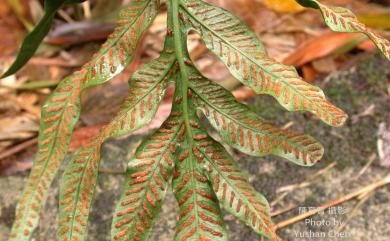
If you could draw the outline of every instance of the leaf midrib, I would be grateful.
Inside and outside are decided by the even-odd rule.
[[[179,65],[180,70],[180,74],[182,78],[182,83],[176,82],[176,84],[181,85],[180,87],[182,90],[181,96],[182,98],[182,104],[181,102],[184,117],[184,121],[186,128],[186,132],[187,142],[190,148],[189,154],[190,164],[192,174],[194,174],[196,167],[196,161],[194,161],[194,155],[192,149],[194,145],[193,140],[193,134],[189,119],[188,95],[189,83],[189,75],[187,67],[183,59],[188,56],[185,47],[187,43],[182,36],[183,32],[183,26],[181,26],[179,19],[179,9],[182,2],[181,0],[169,0],[168,5],[168,17],[170,14],[171,20],[171,26],[167,27],[173,27],[173,31],[174,45],[175,51]],[[200,223],[198,215],[198,206],[196,205],[194,207],[196,222]],[[191,185],[193,188],[197,186],[193,176],[191,174]],[[195,205],[198,197],[195,192],[191,198]]]

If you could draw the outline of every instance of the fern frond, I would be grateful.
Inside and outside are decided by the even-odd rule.
[[[198,169],[193,170],[189,173],[179,169],[174,173],[173,190],[174,188],[176,198],[179,204],[179,219],[175,236],[173,241],[192,240],[217,241],[227,241],[228,239],[227,233],[219,207],[218,202],[205,175]],[[188,160],[184,159],[183,162],[193,162],[193,160]],[[187,152],[181,152],[180,155],[185,155]]]
[[[218,130],[223,140],[232,146],[249,155],[262,156],[270,154],[281,156],[300,165],[312,165],[321,159],[324,151],[322,145],[310,136],[283,130],[276,127],[259,117],[243,104],[237,102],[232,94],[219,85],[212,82],[199,75],[196,75],[191,77],[191,89],[198,98],[198,105],[214,128]]]
[[[227,241],[228,237],[219,206],[218,201],[211,187],[207,176],[205,175],[202,161],[197,159],[198,154],[196,142],[203,138],[204,133],[200,131],[200,124],[196,120],[196,116],[192,115],[191,124],[193,136],[193,140],[189,141],[187,135],[181,144],[177,155],[175,172],[173,174],[173,182],[172,187],[179,206],[179,218],[174,241],[201,240],[206,241]]]
[[[16,210],[16,218],[10,236],[10,241],[20,241],[29,240],[38,223],[41,211],[45,202],[48,190],[54,178],[67,151],[73,129],[80,115],[80,94],[85,88],[104,83],[113,77],[121,71],[130,63],[134,56],[136,46],[141,35],[155,17],[160,2],[155,0],[147,0],[143,1],[134,1],[128,7],[122,11],[118,26],[97,54],[79,71],[68,77],[62,81],[48,100],[42,109],[42,117],[40,126],[39,145],[37,155],[28,180]]]
[[[79,241],[85,240],[88,217],[94,192],[96,185],[100,156],[101,146],[106,139],[123,135],[134,131],[150,122],[156,112],[165,93],[169,77],[172,73],[174,65],[175,56],[165,52],[161,57],[153,61],[137,71],[129,81],[130,94],[125,100],[119,113],[110,124],[104,127],[94,143],[88,148],[82,149],[76,153],[67,167],[63,176],[60,192],[60,216],[58,236],[60,240]]]
[[[225,209],[244,222],[255,231],[273,241],[281,239],[275,234],[273,224],[271,220],[269,204],[266,199],[253,188],[239,168],[222,146],[210,138],[207,138],[203,139],[199,146],[198,150],[200,154],[200,158],[204,159],[207,167],[209,178],[217,197]]]
[[[268,57],[253,32],[248,29],[241,21],[223,9],[213,6],[199,0],[186,0],[187,4],[182,4],[182,11],[186,18],[192,28],[200,33],[207,47],[219,57],[225,64],[234,77],[254,90],[257,94],[267,94],[276,98],[281,105],[290,111],[308,111],[314,114],[329,125],[338,126],[344,123],[346,116],[344,112],[327,101],[324,94],[320,88],[310,85],[301,78],[293,67],[283,65]]]
[[[348,9],[340,7],[327,6],[323,4],[316,0],[297,0],[302,6],[314,8],[320,10],[327,26],[332,30],[336,32],[362,33],[366,35],[374,42],[377,47],[388,60],[390,60],[390,43],[388,40],[381,36],[373,30],[365,26],[365,25],[358,21],[357,17]]]
[[[183,120],[172,114],[155,133],[140,145],[137,150],[135,156],[128,164],[125,183],[120,200],[117,204],[112,225],[112,233],[111,231],[112,240],[119,241],[132,240],[136,241],[143,240],[148,240],[149,235],[160,210],[171,178],[172,169],[174,165],[174,156],[176,148],[175,144],[175,140],[181,138],[184,129]]]

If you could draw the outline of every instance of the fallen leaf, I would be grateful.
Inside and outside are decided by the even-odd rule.
[[[320,58],[313,61],[312,60],[312,65],[316,72],[320,73],[321,74],[327,74],[337,70],[337,66],[333,57],[331,57],[327,56],[329,57]]]
[[[38,100],[38,96],[35,94],[31,92],[24,92],[17,96],[17,101],[20,107],[30,113],[36,117],[36,121],[37,120],[40,118],[41,112],[40,106],[37,105]]]
[[[343,52],[352,48],[360,43],[366,39],[363,39],[361,34],[342,33],[332,32],[326,31],[323,35],[310,39],[302,44],[295,52],[283,60],[283,63],[287,65],[293,65],[299,67],[306,63],[310,62],[316,59],[327,56],[338,50],[338,53]]]
[[[305,81],[309,82],[309,83],[314,81],[317,77],[318,74],[315,68],[312,67],[314,66],[309,65],[305,65],[303,66],[302,67],[302,74]]]
[[[357,15],[358,18],[361,22],[370,27],[382,29],[390,29],[390,12],[388,9],[387,12],[380,13],[374,14],[363,14]]]
[[[39,125],[35,120],[35,116],[25,113],[20,115],[16,116],[5,117],[0,119],[0,141],[7,140],[15,140],[26,139],[35,136],[39,129]]]
[[[300,5],[294,0],[282,0],[284,1],[276,0],[263,0],[264,4],[271,9],[277,11],[277,12],[286,13],[299,11],[305,9]]]

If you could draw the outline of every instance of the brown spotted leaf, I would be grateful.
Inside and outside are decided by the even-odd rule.
[[[198,236],[192,237],[198,233],[196,231],[192,236],[193,230],[207,233],[207,229],[203,230],[199,230],[199,224],[197,224],[197,210],[206,210],[211,211],[203,219],[201,216],[201,223],[205,223],[205,220],[213,220],[213,223],[207,223],[208,227],[213,228],[212,224],[216,224],[220,225],[219,220],[213,217],[219,213],[217,208],[219,203],[230,212],[245,222],[258,233],[274,241],[279,240],[274,231],[272,222],[270,218],[268,204],[264,197],[255,191],[247,181],[246,177],[241,172],[237,165],[233,162],[223,147],[210,138],[204,130],[194,112],[192,112],[190,125],[192,136],[191,142],[187,136],[185,140],[181,145],[182,149],[177,158],[178,163],[174,175],[174,180],[173,185],[179,204],[181,215],[186,217],[178,227],[178,231],[182,229],[187,231],[181,231],[181,239],[175,240],[184,240],[185,235],[192,238],[187,240],[203,240]],[[218,231],[218,225],[213,232],[212,228],[206,240],[224,240],[223,232]],[[198,198],[202,198],[202,204],[201,206]],[[195,205],[198,201],[200,208]],[[183,226],[189,226],[186,228],[179,228]],[[203,173],[205,170],[209,174]]]
[[[199,145],[198,149],[200,157],[204,160],[207,167],[209,178],[218,199],[225,209],[243,221],[254,230],[258,233],[266,237],[270,240],[275,241],[280,240],[278,236],[275,234],[273,224],[271,220],[269,206],[267,200],[260,194],[254,190],[254,189],[248,181],[246,175],[241,172],[240,169],[221,145],[210,138],[205,138]]]
[[[189,140],[187,135],[181,144],[176,159],[176,167],[173,176],[173,190],[177,201],[179,205],[179,218],[174,241],[194,240],[215,241],[228,241],[227,233],[217,199],[204,172],[203,164],[198,159],[196,149],[197,142],[204,136],[200,133],[200,127],[199,123],[194,121],[196,117],[193,114],[191,125],[193,135],[193,140]]]
[[[197,102],[201,110],[215,129],[217,129],[222,139],[232,146],[249,155],[262,156],[271,154],[280,156],[300,165],[312,165],[321,159],[324,151],[322,145],[310,136],[283,130],[278,128],[261,118],[253,112],[245,105],[237,102],[232,94],[219,85],[199,75],[195,75],[192,79],[191,84],[191,88],[198,98]]]
[[[332,30],[336,32],[362,33],[366,35],[374,42],[377,47],[390,62],[390,43],[388,40],[381,36],[373,30],[365,26],[365,25],[358,21],[357,17],[348,9],[340,7],[327,6],[323,4],[316,0],[297,0],[302,6],[314,8],[320,10],[327,26]]]
[[[10,237],[10,241],[22,241],[29,240],[34,230],[38,224],[40,213],[45,202],[48,190],[54,178],[67,151],[73,129],[80,115],[80,94],[85,88],[104,83],[120,72],[130,63],[134,56],[135,49],[140,36],[155,17],[159,2],[155,0],[149,0],[141,1],[133,1],[133,2],[121,12],[118,22],[118,26],[99,51],[81,70],[68,77],[62,81],[43,107],[41,125],[40,131],[38,152],[28,180],[19,203],[16,210],[16,219],[13,225]]]
[[[146,65],[137,71],[129,81],[129,95],[125,100],[120,110],[111,123],[104,127],[90,147],[82,149],[76,153],[65,170],[62,181],[60,191],[60,216],[58,234],[60,240],[76,241],[80,241],[84,240],[87,232],[88,217],[97,180],[98,170],[100,159],[101,146],[106,139],[123,135],[134,131],[150,122],[154,116],[158,108],[165,93],[169,77],[174,70],[175,56],[169,53],[164,53],[161,57]]]
[[[283,65],[268,57],[265,52],[263,47],[257,39],[254,33],[245,26],[242,22],[227,11],[198,0],[186,0],[186,4],[181,4],[182,15],[185,16],[185,20],[191,28],[199,32],[207,47],[219,57],[226,65],[234,77],[235,77],[244,84],[250,87],[258,94],[268,94],[276,98],[281,105],[290,111],[308,111],[314,114],[328,124],[335,126],[343,124],[346,118],[346,114],[326,100],[325,96],[321,89],[306,82],[301,78],[293,67]]]
[[[139,146],[133,159],[129,161],[127,168],[126,177],[120,200],[117,204],[112,225],[111,235],[113,240],[117,241],[134,240],[148,240],[151,230],[157,218],[169,184],[174,163],[175,144],[175,140],[180,137],[183,133],[184,128],[183,121],[180,115],[172,114],[154,134],[147,139]]]

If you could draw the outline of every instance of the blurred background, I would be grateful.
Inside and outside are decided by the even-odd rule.
[[[202,73],[232,91],[237,99],[248,104],[255,112],[283,128],[310,134],[324,144],[326,151],[322,162],[310,168],[297,167],[276,157],[256,158],[247,156],[233,149],[229,150],[249,177],[256,189],[265,195],[271,205],[275,223],[280,227],[278,233],[285,240],[318,240],[385,241],[390,240],[390,75],[390,65],[376,50],[374,45],[362,34],[331,33],[325,26],[317,10],[300,8],[293,0],[207,0],[211,3],[231,11],[255,31],[265,45],[270,56],[283,63],[295,66],[306,81],[321,87],[332,102],[348,113],[350,117],[345,126],[337,128],[328,127],[309,113],[287,113],[269,96],[256,96],[231,76],[225,67],[204,45],[197,34],[189,35],[188,43],[192,58]],[[100,46],[114,28],[115,19],[119,9],[132,0],[90,0],[81,4],[67,5],[56,14],[54,25],[35,55],[23,69],[16,74],[0,80],[0,241],[6,240],[14,218],[15,207],[32,164],[36,148],[41,106],[60,80],[84,64]],[[133,63],[121,74],[105,85],[87,90],[83,96],[83,112],[72,139],[71,152],[86,145],[113,116],[127,93],[127,80],[134,70],[158,56],[163,46],[166,23],[166,8],[163,1],[163,7],[153,24],[142,38]],[[89,240],[109,240],[112,210],[119,195],[126,163],[142,139],[156,128],[169,115],[171,90],[152,123],[148,126],[127,137],[105,143],[95,204],[92,214]],[[0,72],[4,72],[14,59],[23,38],[43,16],[43,2],[38,0],[0,0]],[[353,10],[360,20],[390,39],[390,0],[322,0],[327,4],[343,6]],[[173,196],[170,192],[151,239],[155,241],[170,241],[174,235],[178,209]],[[56,181],[35,239],[39,241],[55,240],[58,181]],[[229,214],[224,216],[231,232],[231,241],[244,241],[259,240],[258,236]],[[315,214],[314,209],[320,207],[325,210]],[[331,208],[329,202],[338,203]]]

